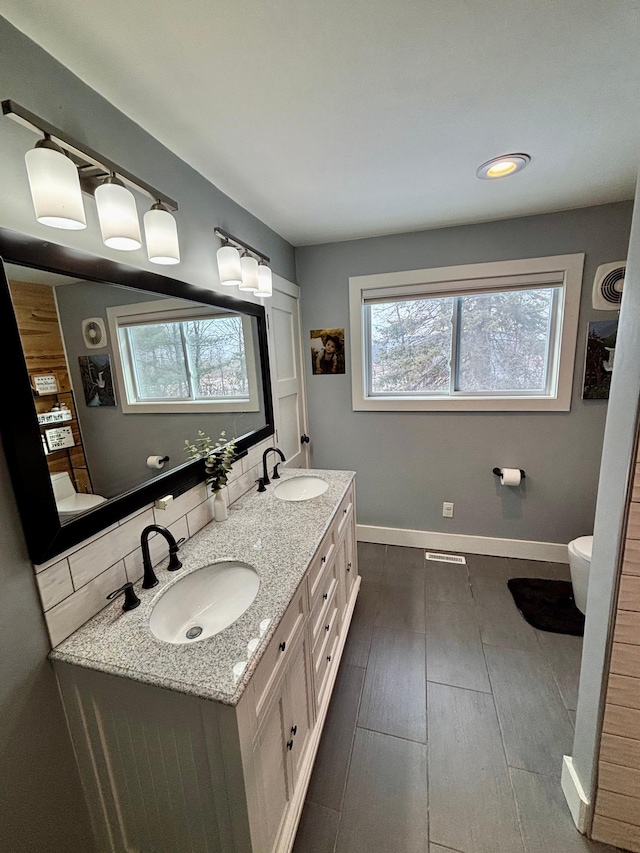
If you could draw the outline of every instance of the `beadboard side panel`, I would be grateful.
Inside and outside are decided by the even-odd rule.
[[[248,834],[246,805],[242,789],[227,785],[218,704],[67,664],[55,662],[55,669],[86,794],[98,849],[102,853],[173,853],[184,850],[193,853],[245,853]]]

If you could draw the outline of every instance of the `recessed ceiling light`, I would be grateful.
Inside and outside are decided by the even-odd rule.
[[[529,164],[531,158],[528,154],[522,153],[515,153],[493,158],[480,166],[476,171],[477,177],[487,180],[499,178],[514,174],[523,169]]]

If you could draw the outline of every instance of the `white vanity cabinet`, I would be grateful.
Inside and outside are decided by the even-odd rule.
[[[290,853],[359,588],[355,542],[354,486],[352,482],[236,706],[200,698],[182,685],[162,687],[53,659],[100,851],[150,853]]]

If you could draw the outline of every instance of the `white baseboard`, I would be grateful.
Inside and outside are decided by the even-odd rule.
[[[478,536],[474,535],[454,534],[357,524],[356,528],[358,541],[429,549],[525,559],[550,562],[568,562],[567,545],[560,543]]]
[[[561,778],[561,786],[568,806],[578,831],[585,834],[588,828],[589,812],[589,803],[579,778],[574,767],[572,757],[564,755]]]

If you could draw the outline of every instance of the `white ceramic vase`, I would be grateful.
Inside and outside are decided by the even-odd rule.
[[[214,517],[217,522],[222,522],[227,520],[228,516],[228,507],[222,493],[219,492],[215,494],[213,503],[214,513]]]

